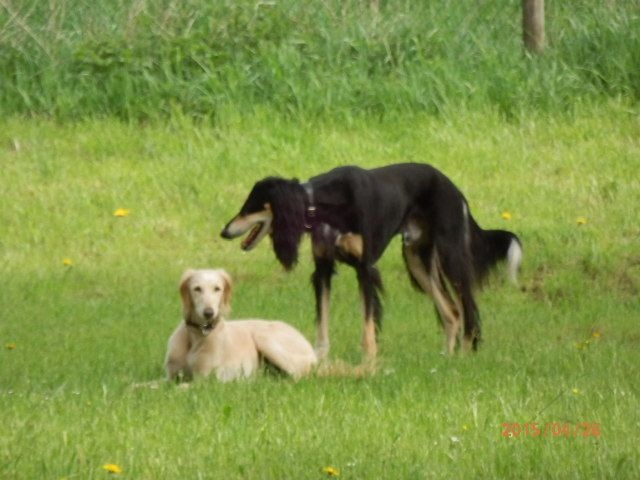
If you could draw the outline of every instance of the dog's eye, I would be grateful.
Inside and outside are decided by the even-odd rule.
[[[194,286],[194,291],[198,293],[202,293],[202,288],[200,286],[196,286],[195,288]]]
[[[213,292],[217,292],[221,291],[221,287],[217,286],[215,286],[213,290],[215,291]]]

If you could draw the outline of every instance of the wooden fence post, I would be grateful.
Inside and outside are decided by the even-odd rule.
[[[545,44],[544,6],[544,0],[522,0],[523,14],[523,38],[525,47],[529,52],[536,53],[540,53],[544,50]]]

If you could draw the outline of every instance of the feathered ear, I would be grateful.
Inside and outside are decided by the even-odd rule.
[[[222,299],[221,309],[224,316],[228,316],[231,310],[231,301],[233,289],[233,284],[230,275],[223,269],[219,269],[218,271],[222,278],[224,282],[223,298]]]
[[[274,249],[276,256],[285,269],[289,270],[297,263],[299,246],[304,231],[305,217],[305,208],[303,191],[298,181],[294,180],[283,180],[274,184],[269,193],[269,198],[273,215],[273,219],[271,235]]]
[[[189,291],[189,282],[195,270],[189,269],[182,274],[180,281],[179,290],[182,302],[183,312],[183,318],[187,319],[191,317],[193,306],[192,300]]]

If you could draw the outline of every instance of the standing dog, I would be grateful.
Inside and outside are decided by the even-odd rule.
[[[369,357],[375,357],[377,350],[376,335],[381,325],[382,308],[379,297],[382,286],[380,275],[375,265],[395,234],[403,235],[402,253],[413,285],[431,296],[446,334],[446,346],[449,354],[456,350],[462,329],[465,349],[476,349],[480,339],[479,313],[473,294],[473,288],[499,260],[507,259],[511,276],[515,280],[522,256],[521,243],[515,234],[502,230],[482,230],[470,214],[468,203],[458,188],[442,173],[428,164],[405,163],[367,170],[353,166],[340,167],[312,178],[306,183],[275,177],[268,177],[256,183],[238,214],[223,229],[221,236],[229,240],[250,232],[242,243],[243,250],[252,250],[267,233],[271,235],[275,255],[286,269],[290,269],[297,263],[299,244],[304,233],[310,234],[315,268],[312,278],[316,299],[317,338],[316,349],[319,356],[325,356],[329,349],[328,323],[330,286],[336,260],[355,268],[364,307],[363,349]]]
[[[259,367],[262,358],[279,369],[295,378],[308,374],[317,360],[314,350],[301,333],[291,326],[281,321],[249,320],[225,321],[230,309],[232,286],[230,278],[225,270],[188,270],[182,276],[180,287],[184,318],[170,337],[165,362],[166,377],[171,381],[181,373],[188,377],[209,375],[212,371],[221,382],[251,376]]]

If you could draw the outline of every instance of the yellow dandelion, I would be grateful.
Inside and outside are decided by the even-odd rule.
[[[580,350],[588,348],[591,342],[589,341],[591,340],[584,340],[586,341],[577,342],[576,344],[576,348],[578,348]]]
[[[327,466],[322,469],[322,472],[329,476],[336,476],[336,477],[340,475],[340,470],[334,467],[330,466]]]
[[[463,432],[464,431],[468,431],[470,427],[468,425],[464,424],[462,427]]]
[[[8,350],[12,350],[16,349],[17,345],[15,343],[11,342],[5,344],[5,348]]]
[[[70,258],[64,258],[62,261],[63,265],[66,266],[73,266],[73,260]]]
[[[578,388],[574,387],[575,388],[572,388],[571,392],[575,395],[579,395],[581,392]]]
[[[592,332],[591,337],[595,339],[599,339],[602,335],[601,332],[596,330]]]
[[[111,474],[118,474],[122,473],[122,471],[121,467],[116,464],[110,463],[105,464],[101,467],[106,471]]]
[[[501,218],[504,220],[510,220],[512,219],[512,215],[509,211],[505,211],[501,213]]]
[[[118,217],[125,217],[130,215],[131,211],[128,209],[122,208],[118,208],[113,212],[113,216]]]
[[[578,217],[576,220],[576,224],[579,226],[585,225],[587,223],[587,219],[584,217]]]

